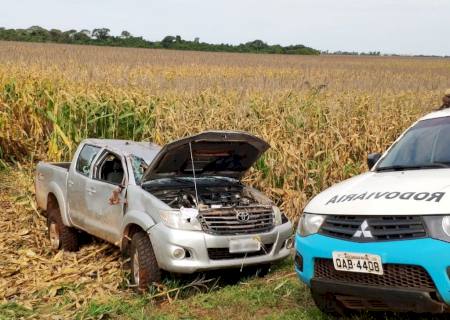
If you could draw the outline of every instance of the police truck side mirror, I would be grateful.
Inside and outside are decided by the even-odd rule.
[[[370,171],[373,167],[378,161],[381,158],[382,154],[380,153],[370,153],[368,156],[367,160],[367,164],[369,168]]]

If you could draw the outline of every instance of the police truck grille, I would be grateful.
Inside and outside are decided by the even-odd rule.
[[[260,205],[254,205],[252,206],[239,206],[230,208],[204,209],[201,210],[198,218],[204,231],[211,234],[222,235],[230,235],[247,234],[267,232],[273,229],[274,225],[274,216],[272,206]]]
[[[425,227],[424,222],[421,216],[363,216],[331,215],[326,218],[319,231],[320,234],[342,239],[361,242],[376,241],[385,241],[415,239],[428,237]],[[366,224],[362,224],[366,221]]]
[[[349,284],[362,285],[374,287],[393,288],[399,288],[420,289],[426,291],[435,291],[436,289],[433,281],[425,269],[419,266],[412,265],[392,264],[384,264],[383,267],[384,275],[339,271],[335,270],[332,259],[319,259],[315,259],[314,268],[314,278],[320,280],[330,280]]]

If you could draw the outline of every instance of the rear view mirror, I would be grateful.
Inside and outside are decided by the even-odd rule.
[[[370,171],[373,167],[378,161],[381,157],[382,154],[380,153],[370,153],[367,158],[367,164],[369,168]]]

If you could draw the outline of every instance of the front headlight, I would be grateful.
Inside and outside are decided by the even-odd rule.
[[[450,237],[450,216],[444,216],[442,220],[442,227],[445,234],[449,237]]]
[[[161,219],[165,225],[169,227],[174,229],[187,230],[202,230],[201,225],[197,217],[198,215],[198,210],[193,208],[183,208],[183,207],[179,210],[164,210],[160,211],[160,215]]]
[[[321,215],[304,213],[300,218],[297,229],[297,232],[300,236],[305,237],[309,235],[317,233],[325,219],[326,215]]]
[[[436,239],[448,242],[450,242],[450,216],[423,216],[424,220],[426,224],[430,237]]]
[[[274,220],[274,224],[277,225],[281,225],[282,223],[282,214],[279,208],[275,206],[273,206]]]

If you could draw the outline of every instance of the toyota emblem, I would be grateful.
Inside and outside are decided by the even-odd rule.
[[[250,217],[250,214],[247,212],[238,212],[236,215],[236,219],[241,222],[245,222],[249,221]]]

